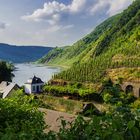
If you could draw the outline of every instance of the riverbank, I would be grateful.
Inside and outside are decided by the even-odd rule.
[[[37,61],[35,62],[33,62],[33,64],[42,65],[44,66],[57,67],[61,68],[62,70],[66,70],[70,68],[71,66],[66,65],[52,64],[44,63],[40,63]]]

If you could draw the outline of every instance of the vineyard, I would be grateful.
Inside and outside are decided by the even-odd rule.
[[[60,48],[56,48],[52,51],[46,56],[42,59],[40,59],[40,62],[49,64],[58,65],[68,65],[70,68],[54,76],[54,79],[62,79],[70,81],[86,82],[94,82],[92,83],[100,82],[107,76],[106,73],[108,69],[121,68],[125,67],[126,68],[135,68],[140,67],[140,21],[140,1],[137,0],[123,12],[121,14],[111,17],[95,28],[95,30],[88,35],[71,46]]]

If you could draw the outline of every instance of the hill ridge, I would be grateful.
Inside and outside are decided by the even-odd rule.
[[[46,62],[50,64],[67,65],[71,66],[69,70],[64,71],[59,74],[54,76],[54,78],[62,79],[66,80],[83,82],[87,81],[92,82],[98,82],[102,81],[106,76],[107,78],[106,71],[108,69],[118,68],[122,67],[131,68],[140,66],[140,33],[140,1],[136,0],[136,1],[120,14],[114,16],[108,19],[96,27],[94,31],[89,34],[84,38],[80,40],[72,46],[61,48],[56,48],[47,55],[42,59],[38,62]],[[140,76],[139,72],[134,75]]]
[[[23,46],[11,45],[4,43],[0,43],[0,59],[2,60],[9,61],[15,63],[19,63],[30,62],[35,61],[47,53],[53,48],[49,47],[35,46]]]

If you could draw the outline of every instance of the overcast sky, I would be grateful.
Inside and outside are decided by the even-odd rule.
[[[95,28],[95,26],[102,22],[104,20],[113,15],[122,11],[129,6],[132,2],[132,0],[54,0],[0,0],[0,43],[6,43],[20,45],[32,45],[55,46],[61,46],[68,45],[73,43],[84,36]]]

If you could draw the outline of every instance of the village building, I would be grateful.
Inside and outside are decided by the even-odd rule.
[[[17,90],[21,88],[15,83],[4,81],[3,80],[0,84],[0,98],[5,98],[11,96],[12,93],[15,93],[13,92]]]
[[[42,90],[44,83],[41,79],[35,76],[34,77],[29,79],[24,85],[25,93],[27,94],[36,93],[40,93],[44,90]]]

